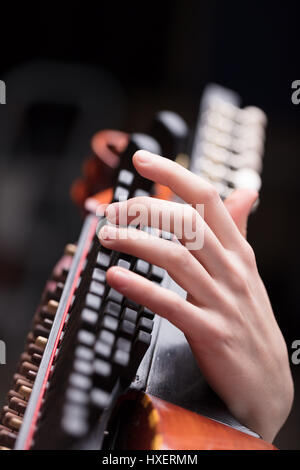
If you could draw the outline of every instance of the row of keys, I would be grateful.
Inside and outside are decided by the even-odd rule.
[[[1,411],[0,440],[0,449],[12,449],[15,444],[19,430],[20,430],[27,407],[47,342],[55,317],[59,301],[61,297],[67,275],[76,249],[75,245],[69,244],[65,249],[64,255],[58,264],[54,268],[51,279],[47,283],[41,298],[40,304],[35,314],[33,319],[31,332],[27,335],[26,349],[21,355],[17,373],[14,375],[12,387],[7,396],[7,403]]]
[[[108,408],[114,399],[116,390],[124,390],[131,382],[150,344],[154,315],[151,311],[140,306],[109,286],[106,281],[106,273],[110,266],[118,266],[135,272],[159,283],[163,280],[164,270],[134,257],[108,250],[101,246],[97,237],[94,237],[85,268],[78,283],[73,304],[70,308],[51,377],[42,408],[35,444],[37,448],[50,446],[49,427],[58,429],[56,444],[51,444],[56,448],[65,448],[69,443],[84,437],[101,418],[103,411]],[[148,195],[149,192],[136,187],[132,171],[122,169],[119,173],[119,177],[116,187],[128,191],[127,195]],[[51,414],[54,403],[56,412]],[[56,441],[54,435],[51,440]]]
[[[253,107],[241,108],[236,104],[229,102],[227,93],[219,90],[212,92],[209,87],[202,100],[202,110],[196,131],[192,161],[192,171],[196,172],[216,187],[223,200],[236,188],[247,188],[259,191],[261,184],[260,173],[262,169],[262,161],[264,148],[266,117],[261,109]]]
[[[77,438],[84,435],[92,419],[91,414],[100,413],[109,406],[113,397],[112,391],[120,381],[126,386],[131,382],[140,363],[150,344],[154,314],[148,309],[144,309],[125,298],[118,292],[105,284],[105,272],[112,265],[118,265],[128,269],[132,268],[136,272],[160,282],[163,278],[164,272],[161,268],[154,267],[142,260],[136,260],[128,261],[121,255],[105,250],[101,247],[95,258],[95,267],[91,266],[91,280],[87,285],[87,290],[80,315],[80,329],[77,335],[73,366],[69,379],[65,397],[62,419],[62,427],[67,434]]]
[[[95,237],[85,260],[60,338],[36,424],[32,448],[66,448],[77,438],[85,436],[94,424],[99,422],[103,410],[109,406],[113,399],[115,388],[124,389],[130,384],[150,344],[154,316],[152,312],[123,297],[120,293],[108,286],[106,282],[106,271],[111,266],[117,265],[134,271],[156,282],[162,282],[164,271],[132,256],[111,252],[99,246],[99,240]],[[55,315],[67,278],[75,248],[70,245],[67,249],[64,258],[56,265],[46,293],[43,294],[42,303],[35,317],[32,330],[28,335],[26,350],[21,359],[20,368],[14,379],[14,386],[9,395],[9,407],[4,408],[2,421],[1,436],[6,436],[0,444],[9,448],[13,447],[12,438],[22,426],[22,419],[35,382],[51,330],[57,320]],[[134,135],[127,148],[127,159],[123,157],[121,162],[129,162],[128,167],[119,171],[117,183],[115,187],[114,200],[151,194],[152,182],[145,180],[136,173],[131,162],[132,154],[139,148],[146,148],[154,153],[161,153],[156,141],[148,136]]]
[[[86,284],[86,290],[79,317],[80,328],[77,335],[72,368],[67,383],[61,421],[61,426],[65,434],[74,438],[83,437],[92,423],[106,409],[110,406],[114,396],[114,390],[119,387],[127,387],[134,377],[144,355],[150,345],[154,314],[148,309],[143,308],[125,297],[119,292],[107,285],[106,280],[106,272],[109,267],[116,266],[132,270],[138,274],[159,283],[163,280],[164,272],[161,268],[151,265],[145,261],[131,256],[110,251],[100,246],[99,241],[95,239],[96,250],[94,263],[87,267],[90,277]],[[122,169],[119,173],[113,200],[118,201],[137,196],[148,196],[150,188],[149,182],[147,190],[137,187],[134,174],[132,169]]]

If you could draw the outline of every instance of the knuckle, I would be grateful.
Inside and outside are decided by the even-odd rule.
[[[188,262],[188,252],[183,246],[174,244],[174,248],[173,246],[171,250],[170,249],[167,255],[167,262],[169,267],[172,268],[176,267],[177,268],[179,267],[184,268]]]
[[[219,194],[216,188],[210,184],[208,184],[204,192],[204,199],[207,204],[219,202],[220,198]]]
[[[245,241],[244,245],[241,250],[241,256],[244,262],[250,267],[256,267],[256,259],[254,251],[250,244],[246,241]]]
[[[228,270],[229,280],[230,278],[230,284],[235,293],[242,294],[248,294],[249,290],[247,279],[242,269],[237,269],[237,267],[232,265],[231,266]]]
[[[186,331],[186,316],[183,314],[185,310],[185,307],[183,299],[177,294],[172,293],[172,298],[170,298],[168,304],[164,310],[166,318],[172,322],[181,330],[185,333]]]
[[[229,346],[231,347],[234,341],[234,336],[231,328],[228,328],[230,327],[226,325],[225,328],[223,325],[222,330],[218,331],[218,338],[220,342],[220,343],[223,347],[225,346]]]
[[[180,296],[176,294],[176,295],[173,296],[172,303],[171,302],[170,307],[171,309],[173,314],[177,316],[178,314],[181,315],[183,307],[182,302],[182,300]]]
[[[223,321],[216,322],[209,333],[209,341],[211,345],[213,344],[218,351],[221,350],[223,351],[226,348],[232,348],[236,340],[233,330],[227,322],[222,320]]]

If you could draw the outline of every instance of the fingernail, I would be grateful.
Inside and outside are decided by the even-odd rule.
[[[119,209],[119,203],[113,203],[115,204],[111,204],[106,208],[105,213],[105,215],[108,220],[113,223],[115,223],[118,215]]]
[[[143,164],[146,163],[151,163],[152,159],[153,161],[154,154],[153,154],[149,152],[144,150],[141,150],[135,153],[135,158],[138,162]]]
[[[102,227],[99,233],[99,238],[102,240],[115,240],[117,237],[118,230],[116,227],[108,225],[104,225],[106,226]]]

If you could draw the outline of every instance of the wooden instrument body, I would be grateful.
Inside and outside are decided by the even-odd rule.
[[[138,394],[130,392],[120,399],[118,414],[120,418],[118,425],[118,433],[115,444],[118,449],[139,450],[255,450],[276,450],[273,445],[263,440],[206,417],[185,409],[154,396],[147,394]],[[126,408],[127,413],[123,414]],[[116,416],[112,421],[116,420]]]

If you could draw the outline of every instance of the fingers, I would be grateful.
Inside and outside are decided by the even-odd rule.
[[[185,245],[192,245],[193,241],[197,235],[203,233],[205,223],[199,213],[189,205],[153,198],[145,197],[136,197],[125,201],[119,202],[111,204],[106,208],[105,213],[107,220],[112,223],[123,226],[132,225],[150,226],[168,232],[175,234],[179,241]],[[202,241],[199,238],[199,243]]]
[[[133,157],[133,162],[137,170],[142,176],[158,183],[166,185],[176,194],[186,202],[194,206],[197,204],[204,204],[204,216],[205,220],[211,229],[216,235],[225,248],[233,249],[240,244],[242,238],[240,233],[214,187],[210,184],[196,175],[171,160],[158,156],[146,151],[137,151]]]
[[[144,306],[163,317],[167,318],[171,322],[188,336],[195,335],[196,329],[200,342],[202,335],[205,336],[209,319],[206,312],[186,301],[177,294],[171,291],[161,287],[154,283],[134,273],[122,268],[112,267],[107,272],[107,280],[110,285],[121,293],[135,302]]]
[[[216,284],[203,267],[182,245],[165,240],[151,235],[140,230],[114,227],[106,225],[99,231],[99,237],[102,244],[109,249],[126,253],[143,259],[151,264],[157,265],[167,270],[171,277],[184,289],[196,299],[199,304],[209,306],[213,300],[214,306],[224,307],[224,296],[220,293]]]
[[[130,200],[112,204],[107,208],[106,213],[107,220],[115,224],[119,224],[125,226],[133,223],[136,225],[146,225],[169,232],[174,233],[178,239],[206,269],[213,276],[217,276],[224,272],[224,265],[227,255],[222,245],[210,228],[205,223],[203,219],[197,211],[188,205],[146,197],[137,197]]]
[[[246,239],[247,226],[248,218],[252,208],[254,204],[258,197],[258,193],[256,191],[245,189],[237,189],[225,200],[224,204],[241,233]]]

